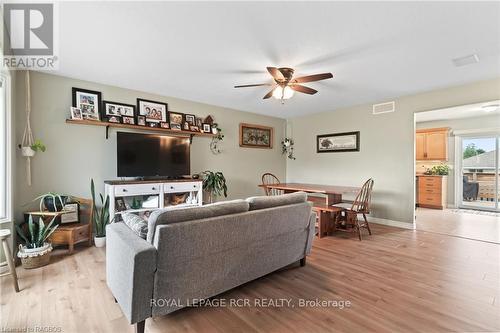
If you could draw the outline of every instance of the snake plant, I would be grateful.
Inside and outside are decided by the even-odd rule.
[[[102,194],[99,194],[101,202],[101,205],[98,209],[97,206],[95,196],[95,188],[93,179],[91,179],[91,192],[93,203],[93,221],[95,229],[95,237],[106,237],[106,225],[110,223],[109,204],[109,195],[106,195],[105,200]]]
[[[21,226],[16,224],[15,226],[17,233],[21,238],[24,242],[25,248],[32,249],[42,247],[51,234],[57,229],[58,225],[54,225],[55,216],[46,226],[42,218],[40,218],[37,226],[33,221],[32,215],[29,215],[28,222],[28,234],[25,233]]]
[[[49,192],[41,195],[32,200],[35,201],[40,200],[39,205],[40,212],[41,211],[43,211],[43,207],[46,206],[44,202],[46,198],[51,199],[52,199],[53,211],[59,211],[58,206],[58,202],[56,201],[59,201],[61,209],[61,211],[64,207],[64,206],[70,197],[66,195],[58,193],[53,192]],[[50,210],[49,206],[44,208],[46,208]]]

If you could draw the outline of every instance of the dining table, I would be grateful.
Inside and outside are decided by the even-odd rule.
[[[330,231],[335,231],[335,224],[331,221],[335,218],[335,214],[339,214],[342,209],[334,206],[332,206],[338,203],[341,203],[343,199],[343,195],[355,195],[360,191],[360,187],[318,184],[302,183],[274,183],[270,184],[263,184],[257,185],[265,190],[270,189],[281,190],[283,193],[304,192],[314,195],[308,196],[308,201],[312,202],[313,206],[312,209],[317,213],[318,219],[318,236],[321,238]]]

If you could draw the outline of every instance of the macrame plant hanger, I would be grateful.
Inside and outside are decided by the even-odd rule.
[[[34,151],[30,148],[34,143],[34,141],[30,121],[31,106],[30,85],[30,78],[29,71],[26,71],[25,83],[26,95],[25,93],[26,99],[25,103],[26,107],[26,124],[23,135],[22,144],[23,156],[27,157],[26,172],[27,182],[28,186],[31,186],[31,159],[34,155]]]

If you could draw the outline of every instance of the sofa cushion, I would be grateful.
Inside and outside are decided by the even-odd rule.
[[[123,222],[135,233],[140,237],[144,239],[146,239],[148,230],[148,224],[146,220],[145,220],[141,217],[135,214],[129,213],[123,213],[122,216]]]
[[[244,200],[236,200],[219,202],[202,206],[171,209],[168,208],[160,210],[154,211],[151,215],[148,221],[148,228],[147,241],[153,242],[156,226],[159,225],[209,218],[219,216],[235,214],[249,211],[249,204]]]
[[[255,210],[274,207],[294,204],[306,202],[307,200],[307,194],[304,192],[297,192],[293,193],[275,196],[263,196],[251,197],[246,199],[249,205],[249,210]]]

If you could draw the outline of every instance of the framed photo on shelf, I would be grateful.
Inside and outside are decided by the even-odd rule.
[[[185,114],[185,121],[191,126],[196,126],[196,119],[195,115],[189,114]]]
[[[198,117],[196,119],[196,126],[197,126],[201,129],[203,125],[203,119]]]
[[[170,129],[170,124],[167,122],[161,122],[160,125],[160,127],[166,129]]]
[[[190,126],[190,131],[197,132],[201,131],[200,130],[198,126]]]
[[[101,97],[101,92],[72,87],[72,101],[73,107],[79,108],[81,110],[83,119],[98,121],[100,120],[99,114],[102,102]]]
[[[360,150],[360,132],[359,131],[355,132],[351,132],[337,133],[321,135],[317,135],[317,153],[334,152],[355,152]]]
[[[184,130],[190,131],[188,130],[190,130],[190,126],[188,122],[184,122],[183,129]]]
[[[121,117],[135,117],[135,106],[133,105],[126,104],[108,101],[103,101],[103,110],[104,108],[103,116],[106,117],[116,116]]]
[[[255,148],[259,148],[272,149],[273,145],[273,135],[274,129],[271,127],[242,123],[240,123],[239,134],[239,143],[240,147]]]
[[[120,123],[120,117],[116,116],[111,116],[107,118],[108,122],[113,123]]]
[[[175,113],[171,112],[169,114],[169,121],[172,128],[172,124],[177,124],[182,125],[183,121],[183,114],[179,113]]]
[[[212,132],[211,128],[211,124],[205,123],[203,123],[203,127],[202,128],[204,133],[210,133]]]
[[[167,120],[167,111],[168,107],[166,103],[159,102],[153,101],[137,98],[137,107],[139,116],[144,116],[148,122],[157,122],[155,123],[164,122]]]
[[[127,210],[127,205],[126,207],[125,201],[123,197],[119,197],[115,199],[115,203],[116,211],[123,211]]]
[[[146,126],[146,118],[143,116],[137,116],[137,125],[144,126]]]
[[[70,115],[72,120],[83,120],[82,112],[79,108],[73,107],[71,107],[70,110]]]
[[[122,118],[122,122],[123,124],[127,124],[134,125],[135,123],[135,118],[133,117],[123,116]]]
[[[176,130],[181,131],[182,129],[182,125],[180,124],[174,123],[170,123],[170,126],[172,130]]]

